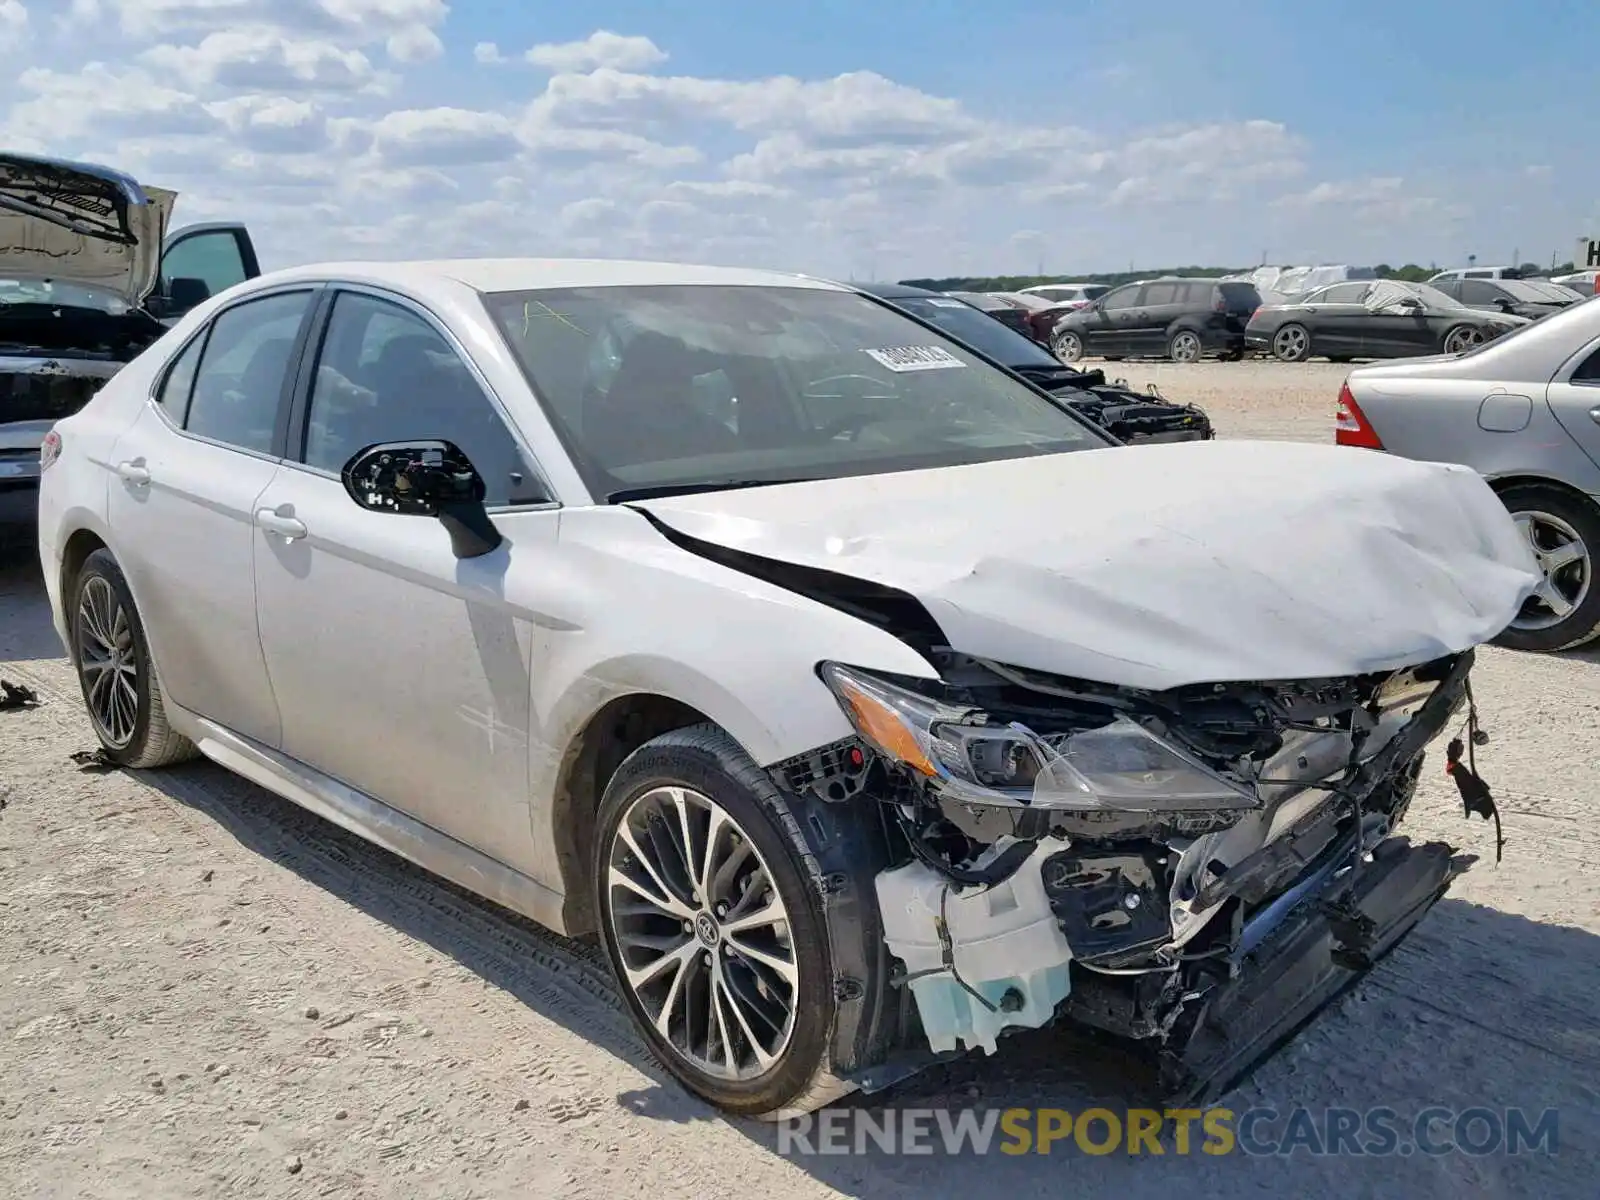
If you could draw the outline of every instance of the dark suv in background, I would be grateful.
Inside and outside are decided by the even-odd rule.
[[[1166,357],[1178,362],[1193,362],[1210,353],[1233,359],[1243,354],[1245,326],[1262,299],[1252,283],[1201,278],[1163,278],[1119,286],[1080,310],[1066,314],[1056,325],[1051,340],[1052,351],[1066,363],[1088,354],[1115,360],[1130,357]]]

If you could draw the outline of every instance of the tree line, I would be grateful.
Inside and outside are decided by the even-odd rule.
[[[1178,276],[1204,278],[1246,273],[1255,267],[1190,266],[1185,266],[1128,272],[1036,275],[1013,275],[989,277],[952,277],[932,279],[909,279],[898,281],[903,285],[938,291],[1016,291],[1026,287],[1063,282],[1104,284],[1113,286],[1163,276]],[[1422,266],[1411,262],[1398,267],[1383,263],[1374,268],[1378,277],[1409,282],[1425,282],[1441,269],[1436,265]],[[1537,263],[1520,263],[1519,271],[1528,275],[1544,274],[1546,270]],[[1578,270],[1574,263],[1568,262],[1551,269],[1549,274],[1563,274]]]

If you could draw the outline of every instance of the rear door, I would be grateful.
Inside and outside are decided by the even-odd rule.
[[[187,226],[168,236],[164,244],[159,282],[148,306],[169,325],[202,302],[239,283],[259,276],[260,270],[255,249],[246,226],[234,223],[210,223]]]
[[[1547,389],[1548,402],[1558,421],[1597,466],[1597,473],[1588,479],[1570,481],[1592,494],[1600,494],[1600,339],[1593,339],[1559,368]]]
[[[1337,357],[1356,357],[1370,349],[1367,340],[1370,333],[1371,314],[1362,302],[1371,285],[1363,282],[1348,282],[1327,287],[1307,298],[1307,326],[1311,330],[1314,352]]]
[[[138,601],[168,696],[176,703],[269,746],[277,743],[281,726],[258,636],[253,568],[255,505],[278,471],[283,450],[290,386],[318,291],[302,285],[249,298],[221,310],[170,363],[137,421],[119,438],[111,454],[114,472],[108,500],[109,525],[118,533],[118,556]]]
[[[1185,307],[1182,302],[1187,290],[1186,283],[1157,281],[1145,285],[1139,308],[1134,311],[1130,325],[1130,346],[1135,355],[1164,354],[1171,329],[1177,322]]]

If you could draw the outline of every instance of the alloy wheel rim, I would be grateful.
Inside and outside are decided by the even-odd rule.
[[[1482,344],[1484,340],[1484,336],[1480,330],[1464,328],[1456,330],[1451,336],[1451,352],[1458,352]]]
[[[1172,355],[1177,361],[1186,362],[1193,361],[1198,355],[1199,344],[1197,338],[1192,334],[1180,334],[1173,340]]]
[[[643,792],[627,806],[613,838],[608,861],[608,917],[624,980],[659,1037],[693,1068],[719,1079],[740,1081],[758,1078],[774,1068],[793,1038],[800,981],[789,916],[766,862],[737,821],[716,801],[688,787],[664,786]]]
[[[87,581],[81,594],[77,612],[77,641],[80,672],[85,683],[87,707],[101,737],[116,749],[125,746],[132,740],[138,716],[138,687],[139,669],[129,614],[108,581],[96,575]]]
[[[1298,359],[1302,354],[1306,345],[1306,336],[1300,329],[1293,327],[1279,331],[1276,340],[1276,346],[1280,357],[1288,359]]]
[[[1074,361],[1081,356],[1081,347],[1077,338],[1073,335],[1068,334],[1059,338],[1056,343],[1056,352],[1058,357],[1067,361]]]
[[[1540,510],[1513,513],[1513,519],[1533,553],[1543,577],[1541,584],[1512,624],[1512,628],[1531,632],[1549,629],[1567,619],[1587,599],[1593,580],[1590,554],[1580,534],[1568,521]]]

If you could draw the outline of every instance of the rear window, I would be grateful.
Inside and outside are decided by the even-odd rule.
[[[1252,312],[1262,304],[1261,296],[1254,285],[1246,282],[1231,281],[1220,283],[1216,285],[1227,308],[1231,311],[1245,311]]]

